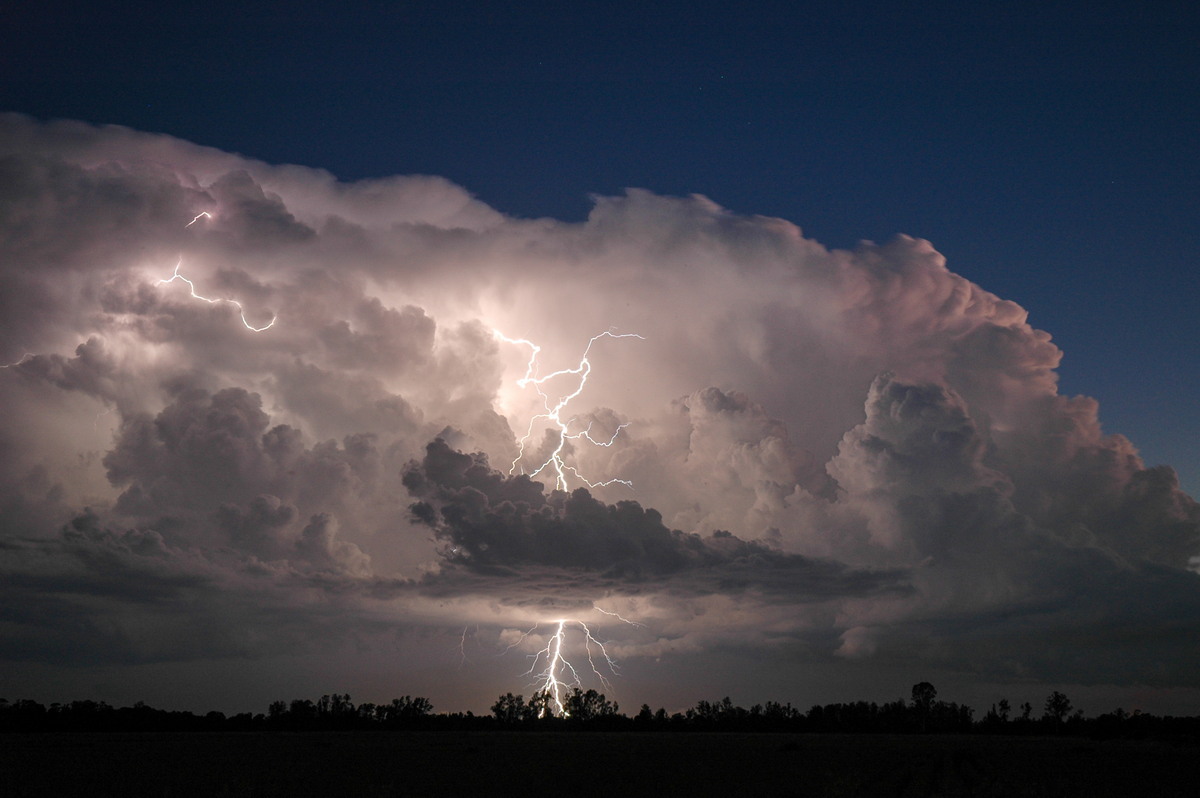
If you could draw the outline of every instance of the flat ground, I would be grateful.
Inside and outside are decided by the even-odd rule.
[[[518,794],[525,796],[720,796],[728,798],[763,796],[1195,796],[1200,744],[1153,741],[1096,741],[1081,739],[931,736],[486,732],[358,733],[133,734],[0,734],[0,796],[23,796],[466,796]]]

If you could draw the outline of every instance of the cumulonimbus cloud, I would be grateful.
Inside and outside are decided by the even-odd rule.
[[[507,218],[441,178],[401,177],[345,185],[320,170],[268,165],[162,136],[6,115],[0,117],[0,485],[6,658],[155,661],[201,657],[195,641],[156,633],[180,617],[203,619],[211,651],[257,656],[317,625],[328,635],[407,624],[467,625],[482,601],[511,624],[518,606],[638,598],[661,625],[659,637],[626,655],[762,644],[738,629],[770,628],[771,640],[805,640],[804,656],[917,660],[977,673],[1058,674],[1044,653],[1067,627],[1086,637],[1091,679],[1195,684],[1197,657],[1178,642],[1196,626],[1200,510],[1167,467],[1146,468],[1127,439],[1102,433],[1096,401],[1057,393],[1058,348],[1018,307],[951,272],[930,243],[909,237],[829,251],[784,220],[734,214],[703,197],[665,197],[641,190],[599,199],[583,224]],[[573,425],[619,433],[608,447],[573,439],[563,451],[579,472],[631,482],[563,493],[518,472],[504,473],[543,399],[519,386],[531,351],[511,340],[538,341],[544,373],[576,364],[589,338],[606,329],[641,337],[604,339],[591,348],[589,384],[569,408]],[[1104,634],[1108,624],[1162,630],[1157,643],[1134,647]],[[468,609],[412,609],[427,596],[475,602]],[[1005,639],[1004,668],[986,654]],[[538,429],[528,452],[546,445]]]

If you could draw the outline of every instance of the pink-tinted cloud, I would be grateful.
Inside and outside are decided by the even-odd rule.
[[[0,497],[5,659],[75,668],[90,663],[186,663],[237,656],[259,661],[344,646],[413,663],[436,661],[427,641],[462,643],[464,626],[497,654],[516,633],[556,612],[589,612],[593,602],[637,613],[644,627],[613,626],[614,648],[643,663],[720,651],[779,673],[836,660],[905,673],[933,666],[976,677],[1196,686],[1196,651],[1200,509],[1165,467],[1146,469],[1129,440],[1102,433],[1096,400],[1057,394],[1058,347],[1018,307],[951,272],[930,243],[908,237],[831,252],[782,219],[735,215],[703,197],[664,197],[640,190],[599,198],[585,223],[508,219],[441,178],[395,178],[344,185],[322,171],[268,165],[157,135],[0,116],[0,359]],[[563,453],[582,473],[631,482],[561,494],[508,468],[541,398],[520,386],[530,351],[495,334],[538,341],[543,373],[576,365],[583,345],[604,329],[641,339],[602,339],[589,352],[589,382],[568,410],[576,425],[618,434],[609,447],[570,440]],[[249,330],[231,302],[203,303],[170,277],[177,265],[203,296],[237,301],[249,319],[278,320],[268,331]],[[477,690],[443,673],[448,697]],[[502,658],[485,676],[507,689]],[[191,637],[167,631],[190,623],[204,631]]]

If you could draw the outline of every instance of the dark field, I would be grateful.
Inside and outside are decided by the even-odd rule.
[[[347,796],[438,795],[615,796],[668,795],[745,797],[763,795],[1196,796],[1200,746],[1168,742],[972,736],[946,736],[460,732],[340,733],[0,734],[0,796]]]

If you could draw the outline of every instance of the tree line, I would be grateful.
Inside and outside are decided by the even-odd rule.
[[[216,710],[203,714],[155,709],[141,702],[118,709],[104,702],[86,700],[48,706],[26,699],[11,702],[0,697],[0,732],[143,732],[269,732],[407,730],[580,730],[650,732],[743,732],[1060,735],[1131,738],[1200,735],[1200,717],[1158,716],[1119,709],[1093,717],[1085,717],[1062,692],[1052,691],[1038,713],[1028,701],[1015,709],[1003,698],[977,720],[971,707],[937,699],[937,691],[928,681],[913,685],[910,699],[881,703],[863,701],[814,705],[806,711],[773,701],[744,708],[725,697],[718,701],[701,701],[685,711],[672,713],[643,704],[632,717],[620,712],[618,704],[597,691],[575,688],[561,697],[561,705],[549,693],[536,693],[528,699],[508,692],[498,697],[487,716],[470,712],[435,714],[429,699],[407,695],[385,704],[354,703],[348,694],[326,694],[315,700],[271,701],[266,713],[226,715]]]

